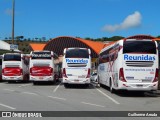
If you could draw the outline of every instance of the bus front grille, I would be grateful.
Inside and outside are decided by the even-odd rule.
[[[49,66],[49,64],[46,64],[42,63],[40,64],[33,64],[33,66],[43,66],[41,67],[45,66]]]
[[[10,68],[15,67],[19,67],[19,65],[5,65],[5,67]]]
[[[126,65],[130,67],[152,67],[154,63],[153,61],[126,61]]]
[[[87,65],[88,64],[78,63],[74,64],[76,63],[68,63],[67,66],[70,67],[86,67]]]

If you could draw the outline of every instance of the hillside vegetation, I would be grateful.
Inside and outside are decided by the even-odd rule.
[[[29,38],[27,39],[23,37],[25,36],[17,36],[16,38],[15,36],[14,44],[17,44],[18,45],[18,49],[24,53],[28,54],[28,52],[29,54],[31,50],[29,44],[34,43],[41,43],[46,44],[49,40],[53,39],[51,38],[48,40],[47,41],[45,37],[39,38],[32,38],[34,39]],[[96,39],[88,37],[84,38],[81,39],[84,39],[94,41],[98,41],[102,42],[109,41],[114,41],[119,40],[125,38],[122,36],[115,36],[111,37],[107,37],[97,38]],[[4,41],[10,44],[12,44],[12,42],[11,38],[7,38],[7,36]],[[4,53],[5,52],[7,51],[1,51],[0,54]],[[160,36],[157,36],[157,38],[160,38]],[[77,37],[75,38],[79,38],[81,37]]]

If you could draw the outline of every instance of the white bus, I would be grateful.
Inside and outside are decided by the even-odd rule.
[[[2,55],[0,55],[0,82],[2,79]]]
[[[157,42],[150,39],[123,39],[125,40],[120,40],[111,45],[108,46],[101,50],[98,61],[99,61],[98,70],[98,83],[101,85],[105,85],[109,87],[111,92],[114,92],[114,90],[118,90],[139,91],[146,91],[157,90],[158,84],[158,75],[159,69],[158,71],[159,66],[158,63],[158,53]]]
[[[18,53],[6,53],[2,55],[2,79],[8,81],[8,82],[19,81],[28,81],[29,77],[28,79],[29,72],[28,67],[28,62],[24,54]]]
[[[46,81],[54,83],[55,83],[57,79],[58,81],[58,62],[59,64],[58,56],[54,53],[51,51],[31,51],[30,56],[30,61],[29,65],[30,73],[29,78],[30,76],[30,81],[33,81],[33,84],[37,84],[39,82]]]
[[[90,82],[91,66],[91,53],[90,49],[86,48],[65,48],[64,50],[64,54],[62,66],[63,80],[64,86],[67,87],[69,83],[70,84],[86,84],[84,85],[89,86]]]

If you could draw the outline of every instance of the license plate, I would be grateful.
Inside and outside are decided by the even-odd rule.
[[[143,85],[135,85],[138,87],[143,87]]]
[[[78,76],[78,78],[85,78],[82,76]]]
[[[74,80],[75,82],[79,82],[79,80]]]
[[[151,82],[151,80],[142,80],[142,82]]]
[[[45,77],[39,77],[39,79],[43,79]]]

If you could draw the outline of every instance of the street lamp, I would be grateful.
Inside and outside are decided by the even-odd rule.
[[[14,17],[15,5],[15,0],[12,0],[12,44],[14,44]]]

